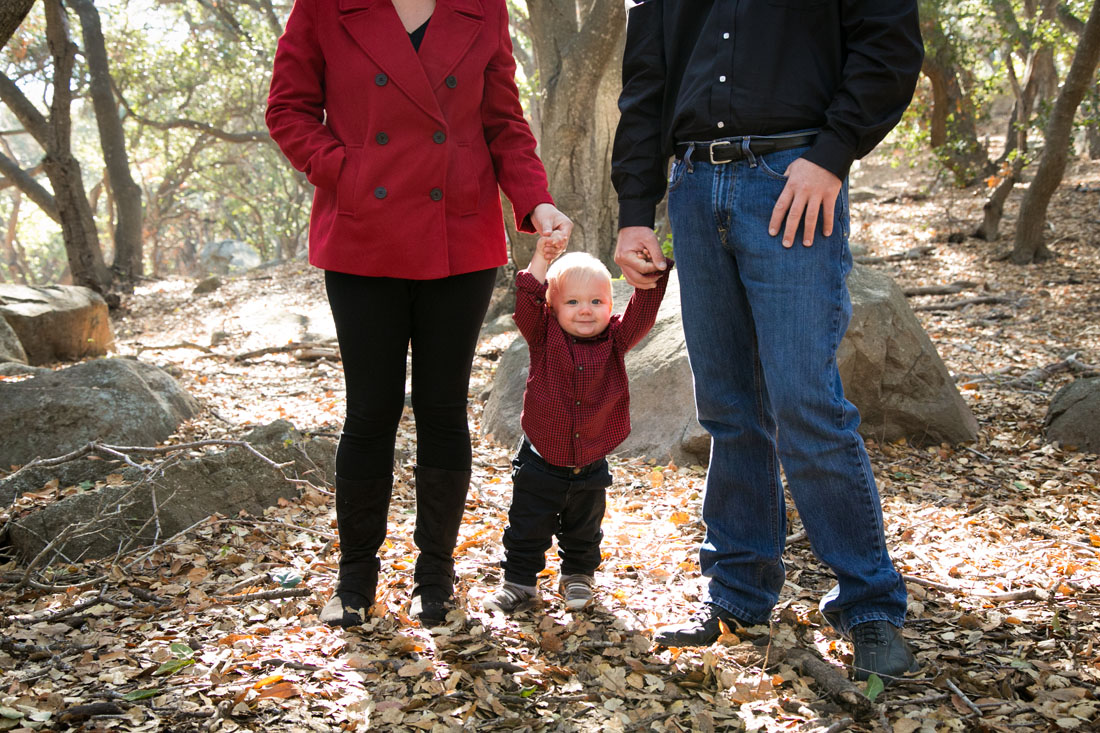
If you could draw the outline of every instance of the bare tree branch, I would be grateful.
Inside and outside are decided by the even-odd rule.
[[[48,215],[55,221],[61,221],[53,194],[38,182],[31,173],[23,169],[15,160],[0,152],[0,175],[25,194]]]

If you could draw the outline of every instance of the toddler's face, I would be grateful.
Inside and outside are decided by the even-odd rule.
[[[611,283],[601,278],[593,277],[571,277],[557,283],[550,294],[550,307],[563,330],[576,337],[586,338],[598,335],[607,328],[611,316],[612,302]]]

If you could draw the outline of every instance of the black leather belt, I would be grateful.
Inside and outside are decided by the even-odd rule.
[[[760,155],[793,148],[812,145],[817,135],[816,131],[791,135],[740,136],[711,141],[678,143],[675,148],[677,157],[682,159],[686,156],[689,149],[693,147],[691,159],[706,161],[716,164],[720,164],[743,160],[749,157],[749,152],[753,155]]]

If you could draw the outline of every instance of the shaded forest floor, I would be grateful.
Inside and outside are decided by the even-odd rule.
[[[702,467],[669,465],[666,457],[614,461],[597,605],[584,613],[567,613],[556,592],[557,564],[552,556],[538,606],[509,618],[483,613],[479,602],[499,581],[498,561],[510,490],[510,448],[475,435],[474,477],[458,552],[460,611],[444,629],[425,631],[406,616],[413,558],[412,424],[407,414],[398,441],[399,461],[379,601],[363,628],[344,632],[321,626],[316,618],[337,572],[331,496],[323,485],[260,516],[218,517],[168,542],[125,572],[108,561],[51,566],[17,592],[2,589],[0,729],[83,730],[586,730],[939,731],[1095,730],[1100,728],[1100,499],[1098,458],[1043,443],[1042,423],[1053,392],[1079,375],[1066,365],[1100,365],[1100,164],[1078,163],[1069,170],[1051,210],[1054,261],[1020,268],[997,258],[1011,245],[959,237],[977,224],[986,191],[955,191],[911,170],[891,171],[881,159],[855,174],[852,243],[861,257],[884,257],[929,245],[921,257],[873,264],[907,287],[970,282],[959,295],[910,297],[923,323],[982,426],[978,442],[956,447],[869,443],[893,558],[909,581],[911,623],[905,628],[923,671],[866,702],[829,688],[844,676],[851,651],[815,610],[831,576],[813,556],[792,508],[787,583],[770,627],[727,634],[710,649],[661,650],[650,643],[653,628],[684,617],[697,600]],[[205,296],[192,296],[193,282],[157,282],[138,290],[114,324],[120,352],[168,367],[206,409],[180,431],[179,439],[237,438],[250,426],[285,417],[302,430],[336,435],[341,421],[342,379],[338,362],[275,353],[240,362],[230,356],[281,344],[251,326],[250,311],[324,309],[322,278],[302,262],[248,273]],[[497,359],[514,333],[483,339],[476,359],[470,414],[475,430]],[[1002,296],[1002,302],[956,307],[950,302],[982,295]],[[104,572],[110,577],[104,587],[68,587]],[[829,664],[824,672],[804,663],[809,649]],[[24,572],[14,560],[3,567],[9,579]],[[1002,231],[1011,233],[1018,189]]]

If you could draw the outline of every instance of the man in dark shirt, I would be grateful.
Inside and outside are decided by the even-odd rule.
[[[694,378],[698,417],[713,439],[702,514],[708,529],[699,556],[708,591],[699,612],[684,624],[659,630],[654,641],[665,646],[709,645],[719,636],[722,625],[766,623],[784,582],[782,555],[786,526],[780,463],[815,553],[836,573],[838,583],[820,605],[827,622],[853,641],[856,679],[875,673],[887,680],[918,668],[900,632],[906,610],[906,589],[886,550],[879,496],[858,427],[858,410],[844,398],[835,352],[850,320],[847,175],[853,161],[869,152],[899,120],[913,93],[923,55],[915,0],[644,0],[630,9],[612,176],[621,204],[616,259],[629,283],[644,289],[665,266],[654,231],[655,207],[666,192],[680,277],[683,323]],[[666,183],[667,161],[675,159]]]

